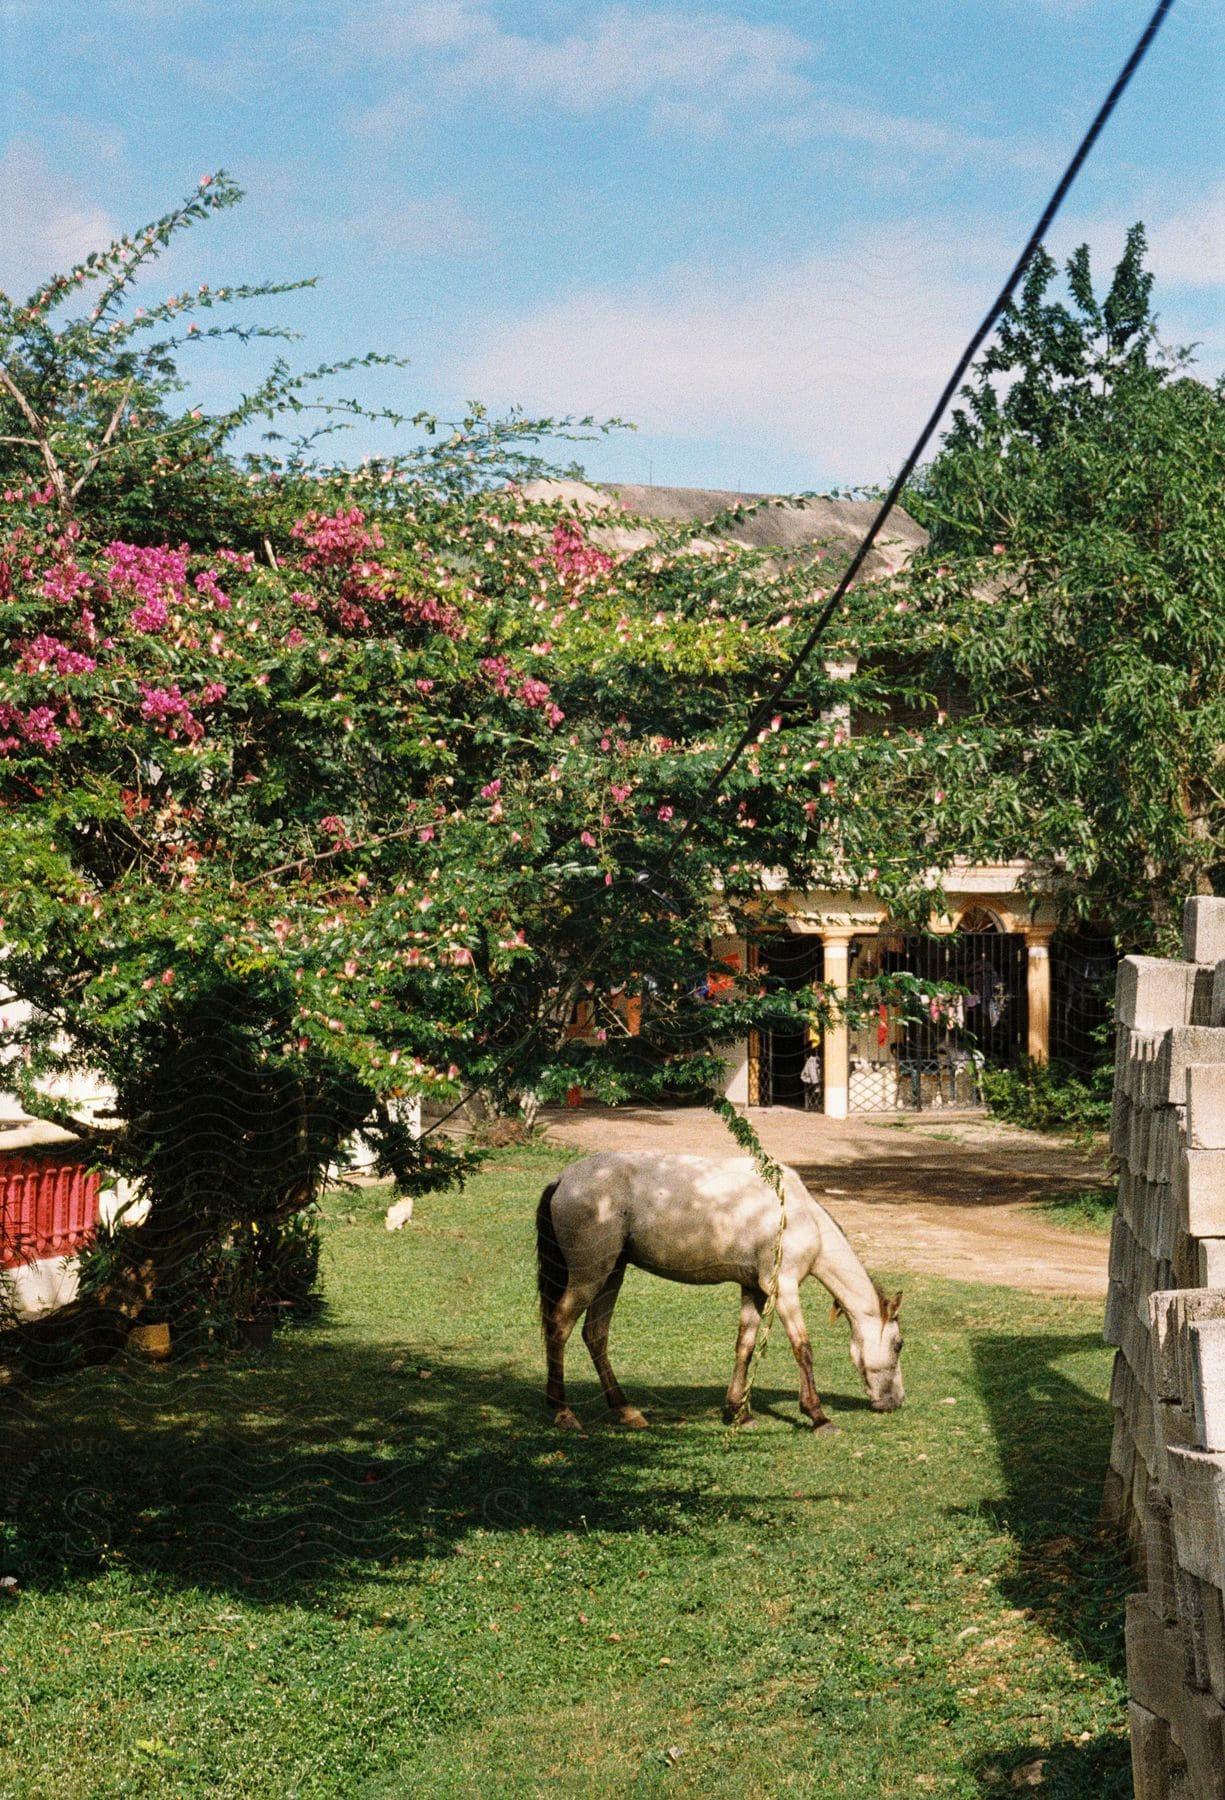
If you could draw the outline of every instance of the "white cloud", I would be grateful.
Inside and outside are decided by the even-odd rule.
[[[844,247],[732,277],[715,270],[691,268],[634,291],[588,290],[491,325],[480,345],[453,374],[457,386],[496,405],[520,403],[532,410],[620,415],[653,435],[726,439],[751,453],[754,446],[788,451],[811,467],[814,482],[878,480],[899,466],[1006,266],[1004,249],[968,269],[959,242],[917,231],[886,241],[865,237]]]
[[[394,6],[375,0],[349,30],[352,42],[385,65],[404,64],[412,76],[357,117],[351,127],[360,136],[386,141],[427,116],[432,108],[485,96],[496,106],[538,106],[582,116],[641,109],[656,131],[693,138],[750,132],[794,146],[818,141],[848,145],[858,158],[869,152],[899,175],[909,175],[917,159],[1046,168],[1050,150],[1032,142],[1006,142],[938,121],[900,116],[831,91],[812,77],[822,46],[778,25],[757,24],[710,9],[603,7],[558,34],[507,29],[483,0],[425,0]]]
[[[47,276],[65,271],[92,250],[107,246],[119,233],[107,212],[83,198],[75,185],[55,172],[40,146],[26,139],[12,138],[0,156],[0,288],[14,298],[23,299]]]
[[[1153,225],[1149,232],[1150,259],[1159,287],[1165,283],[1198,287],[1220,286],[1225,280],[1225,181],[1221,181],[1191,202]]]
[[[697,106],[722,113],[750,104],[794,102],[808,93],[809,83],[800,66],[812,56],[814,47],[789,31],[773,26],[760,26],[713,12],[605,7],[559,38],[505,30],[488,7],[459,0],[425,0],[415,5],[377,8],[368,14],[359,35],[383,55],[419,64],[424,56],[434,58],[434,81],[443,92],[458,97],[476,90],[493,91],[525,101],[539,100],[581,115],[647,102],[669,109]]]

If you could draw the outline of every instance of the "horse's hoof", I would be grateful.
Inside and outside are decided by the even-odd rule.
[[[749,1412],[741,1410],[727,1410],[724,1415],[725,1422],[728,1426],[738,1429],[749,1429],[756,1428],[758,1421],[756,1417]]]
[[[633,1406],[626,1406],[618,1410],[618,1416],[621,1422],[630,1429],[639,1430],[648,1428],[649,1420],[639,1409]]]
[[[555,1424],[559,1429],[576,1432],[581,1436],[586,1436],[580,1422],[572,1411],[568,1408],[561,1408],[555,1414]]]
[[[819,1422],[813,1421],[813,1429],[816,1434],[838,1434],[840,1430],[838,1426],[828,1419],[824,1419]]]
[[[635,1430],[641,1430],[649,1427],[649,1421],[640,1410],[632,1406],[627,1406],[619,1410],[618,1416],[624,1425]]]

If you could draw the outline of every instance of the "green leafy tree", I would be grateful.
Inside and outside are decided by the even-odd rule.
[[[968,837],[1000,856],[1029,856],[1072,911],[1097,913],[1131,946],[1169,940],[1187,893],[1222,891],[1225,820],[1225,523],[1218,501],[1225,475],[1225,394],[1187,373],[1188,354],[1159,352],[1141,226],[1135,226],[1104,299],[1096,299],[1083,246],[1066,265],[1070,303],[1047,297],[1056,269],[1045,254],[1037,257],[938,455],[911,497],[912,508],[931,531],[931,554],[915,573],[908,654],[929,690],[956,702],[959,729],[986,752]]]

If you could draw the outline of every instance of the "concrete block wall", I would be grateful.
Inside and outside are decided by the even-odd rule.
[[[1127,957],[1120,966],[1117,993],[1116,1071],[1111,1146],[1119,1162],[1119,1194],[1112,1235],[1105,1336],[1117,1349],[1111,1391],[1115,1422],[1103,1512],[1124,1535],[1143,1588],[1128,1601],[1126,1635],[1134,1786],[1137,1800],[1225,1800],[1225,899],[1196,898],[1187,903],[1182,961]]]

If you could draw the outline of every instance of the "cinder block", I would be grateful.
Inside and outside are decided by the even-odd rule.
[[[1183,1150],[1176,1164],[1176,1194],[1180,1227],[1194,1237],[1225,1237],[1225,1150],[1192,1150]]]
[[[1183,1652],[1185,1685],[1192,1690],[1208,1691],[1209,1684],[1203,1598],[1208,1585],[1175,1562],[1175,1580],[1178,1620]]]
[[[1214,1000],[1216,985],[1216,970],[1213,964],[1198,966],[1194,980],[1191,1013],[1189,1023],[1194,1026],[1213,1026],[1222,1023],[1214,1016]]]
[[[1216,1238],[1202,1237],[1194,1240],[1196,1253],[1196,1273],[1198,1285],[1210,1288],[1225,1288],[1225,1237]]]
[[[1157,1717],[1174,1722],[1181,1712],[1183,1693],[1183,1653],[1178,1627],[1166,1624],[1155,1616],[1143,1594],[1132,1594],[1126,1600],[1125,1640],[1129,1691],[1133,1700]]]
[[[1129,1725],[1134,1795],[1136,1800],[1171,1800],[1170,1777],[1171,1748],[1169,1722],[1131,1699],[1129,1703]]]
[[[1211,1584],[1219,1584],[1225,1564],[1225,1549],[1220,1542],[1221,1526],[1225,1519],[1225,1453],[1200,1451],[1170,1445],[1167,1452],[1167,1479],[1177,1561],[1181,1568]]]
[[[1189,1413],[1193,1410],[1193,1377],[1190,1327],[1198,1322],[1225,1320],[1225,1291],[1192,1288],[1156,1291],[1148,1302],[1153,1345],[1152,1391],[1158,1399],[1180,1402]]]
[[[1184,1025],[1172,1028],[1163,1038],[1154,1073],[1157,1097],[1161,1104],[1184,1106],[1186,1097],[1186,1070],[1189,1064],[1225,1064],[1225,1031],[1205,1026]]]
[[[1149,1490],[1145,1516],[1146,1564],[1148,1579],[1147,1596],[1151,1608],[1157,1617],[1168,1623],[1177,1621],[1176,1561],[1169,1501],[1162,1489],[1153,1483]]]
[[[1194,1149],[1225,1149],[1225,1064],[1195,1064],[1188,1064],[1185,1074],[1186,1112],[1186,1127],[1188,1147]]]
[[[1175,1025],[1185,1025],[1189,1022],[1194,989],[1195,964],[1148,957],[1129,956],[1122,959],[1118,969],[1116,989],[1116,1010],[1119,1021],[1131,1029],[1143,1031],[1161,1031]]]
[[[1156,1400],[1153,1404],[1154,1438],[1153,1470],[1157,1481],[1163,1488],[1169,1481],[1168,1453],[1171,1446],[1188,1449],[1200,1448],[1195,1442],[1196,1434],[1194,1413],[1177,1402]]]
[[[1184,1696],[1178,1724],[1179,1741],[1186,1760],[1186,1791],[1191,1800],[1225,1800],[1225,1709],[1208,1693],[1189,1693]]]
[[[1209,1690],[1219,1703],[1225,1704],[1225,1597],[1219,1584],[1203,1583],[1201,1592],[1208,1685]]]
[[[1214,964],[1225,957],[1225,899],[1212,896],[1191,896],[1185,902],[1183,924],[1183,944],[1184,956],[1189,962]]]
[[[1198,1447],[1212,1451],[1225,1451],[1225,1317],[1189,1323],[1190,1365],[1193,1405]],[[1225,1314],[1225,1292],[1220,1297],[1222,1310]]]

